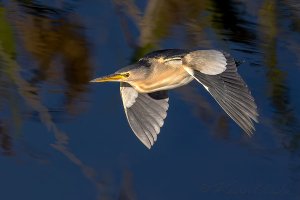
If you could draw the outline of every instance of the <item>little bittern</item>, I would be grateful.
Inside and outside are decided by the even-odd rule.
[[[105,82],[112,81],[121,83],[120,89],[126,116],[130,126],[135,134],[146,147],[151,148],[156,140],[162,126],[167,115],[168,103],[168,90],[188,84],[194,79],[201,83],[204,87],[213,97],[228,115],[250,136],[255,129],[253,121],[257,122],[258,113],[256,104],[246,84],[237,72],[236,63],[234,59],[227,53],[215,50],[199,50],[167,49],[153,52],[146,55],[136,63],[123,68],[110,75],[94,79],[90,82]]]

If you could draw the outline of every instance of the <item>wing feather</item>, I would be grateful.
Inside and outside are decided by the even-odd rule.
[[[243,80],[237,72],[236,65],[234,59],[230,55],[226,53],[222,53],[226,59],[226,67],[225,71],[219,74],[214,75],[210,75],[201,71],[197,70],[198,68],[187,69],[187,72],[191,74],[195,79],[203,85],[214,98],[227,114],[249,135],[255,130],[254,126],[253,121],[258,122],[257,117],[258,117],[257,108],[254,99],[251,94],[247,86]]]
[[[164,123],[164,119],[166,118],[169,105],[168,102],[168,96],[166,95],[166,91],[161,91],[149,94],[139,93],[132,87],[126,83],[121,83],[120,90],[124,108],[127,119],[130,126],[133,131],[138,138],[146,147],[150,149],[154,144],[157,139],[157,135],[159,134],[160,130]]]

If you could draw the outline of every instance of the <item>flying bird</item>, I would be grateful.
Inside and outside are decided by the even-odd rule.
[[[147,54],[134,64],[125,67],[110,75],[91,80],[91,82],[120,82],[120,90],[126,117],[131,128],[140,141],[149,149],[153,146],[156,141],[161,128],[167,115],[168,105],[168,91],[187,84],[194,80],[198,81],[212,96],[227,114],[250,136],[255,129],[253,121],[258,122],[257,118],[258,116],[257,107],[253,98],[246,84],[237,72],[236,61],[227,53],[216,50],[195,50],[173,49],[166,49],[152,52]]]

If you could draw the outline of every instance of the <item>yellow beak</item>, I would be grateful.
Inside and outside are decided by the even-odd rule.
[[[124,77],[123,75],[119,74],[114,74],[110,75],[102,77],[97,78],[90,81],[91,82],[110,82],[114,81],[112,82],[117,82],[121,81]]]

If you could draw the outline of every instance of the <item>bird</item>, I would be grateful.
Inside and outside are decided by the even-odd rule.
[[[223,51],[211,49],[207,50],[169,49],[164,49],[151,52],[147,54],[136,62],[125,67],[109,75],[97,78],[90,81],[95,83],[102,82],[120,82],[120,92],[126,117],[132,130],[140,141],[149,149],[153,146],[155,142],[166,117],[169,106],[169,90],[186,85],[195,80],[201,84],[210,94],[227,114],[250,136],[255,132],[254,122],[258,123],[258,117],[257,106],[253,97],[245,82],[238,73],[235,59],[230,54]]]

